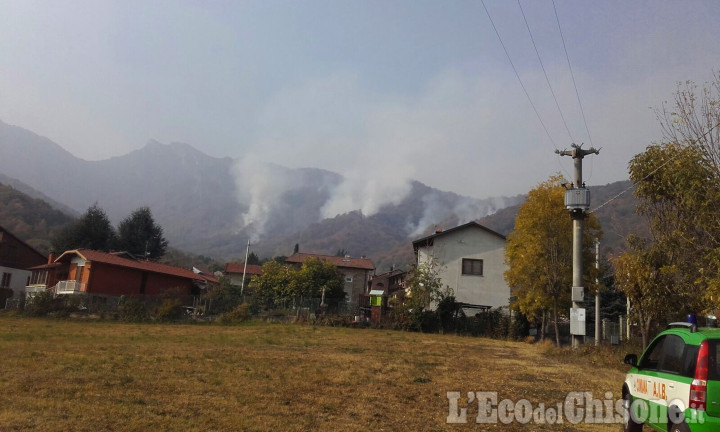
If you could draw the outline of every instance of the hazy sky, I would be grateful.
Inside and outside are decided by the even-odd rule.
[[[561,120],[545,80],[517,2],[486,0],[487,7],[530,95],[553,139],[547,137],[521,88],[479,0],[180,1],[0,0],[0,120],[49,137],[80,158],[95,160],[121,155],[144,146],[148,140],[188,143],[211,156],[251,157],[294,167],[310,166],[329,169],[360,180],[372,180],[375,188],[412,177],[439,188],[477,197],[523,193],[555,172],[571,173],[571,159],[556,157],[553,149],[569,147],[572,141]],[[586,159],[585,178],[589,184],[602,184],[627,178],[627,161],[661,135],[652,108],[671,98],[678,81],[707,82],[720,67],[720,1],[555,1],[590,132],[588,137],[578,106],[551,0],[520,0],[574,141],[602,147],[600,155]]]

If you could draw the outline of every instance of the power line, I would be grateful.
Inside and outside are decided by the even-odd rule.
[[[547,83],[556,105],[558,111],[568,134],[571,142],[576,142],[573,138],[565,118],[559,104],[558,100],[551,84],[547,73],[538,50],[536,43],[533,36],[527,19],[521,4],[520,0],[518,0],[518,4],[531,40],[536,53]]]
[[[674,160],[682,154],[682,151],[681,151],[660,165],[641,179],[640,182],[645,180],[654,174],[666,165]],[[619,193],[611,198],[601,205],[590,211],[589,213],[593,213],[618,198],[625,193],[631,189],[636,185],[634,184]],[[713,126],[695,140],[691,140],[691,144],[695,144],[708,135],[711,131],[720,126],[720,123]]]
[[[567,50],[565,41],[564,37],[560,23],[556,5],[555,0],[552,0],[553,4],[554,11],[556,18],[564,50],[568,64],[576,94],[582,116],[583,120],[588,136],[591,146],[593,146],[593,144],[583,107],[572,68]]]
[[[556,151],[558,148],[551,136],[540,115],[527,90],[520,77],[518,72],[498,31],[485,4],[484,0],[480,0],[484,8],[492,26],[495,32],[515,74],[526,96],[546,134],[551,142]]]

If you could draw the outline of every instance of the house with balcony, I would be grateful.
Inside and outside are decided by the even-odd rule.
[[[155,296],[170,292],[179,296],[188,296],[195,294],[212,282],[211,278],[190,270],[149,261],[134,259],[131,255],[124,253],[109,253],[85,249],[65,251],[56,258],[51,254],[46,264],[31,268],[32,274],[26,289],[27,294],[31,296],[35,293],[50,290],[56,295],[91,294],[106,296]]]
[[[430,263],[434,265],[443,286],[448,286],[452,289],[457,302],[461,304],[466,313],[473,314],[479,311],[508,306],[511,293],[510,288],[504,279],[504,273],[507,268],[504,260],[506,241],[504,236],[476,222],[472,222],[445,230],[437,230],[431,235],[413,241],[413,246],[418,266]]]

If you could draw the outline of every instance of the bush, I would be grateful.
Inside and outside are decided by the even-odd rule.
[[[149,317],[147,308],[144,302],[135,299],[131,299],[118,306],[117,313],[117,319],[127,322],[140,322],[148,320]]]
[[[162,321],[176,321],[182,318],[184,309],[178,299],[164,299],[159,307],[158,307],[155,315],[157,320]]]
[[[232,324],[241,323],[249,320],[250,316],[251,305],[247,303],[243,303],[232,310],[228,312],[221,314],[218,318],[218,322],[225,324]]]
[[[423,333],[437,333],[441,327],[441,321],[438,315],[433,311],[423,311],[420,317],[420,328]]]
[[[462,311],[454,296],[445,296],[438,304],[436,312],[443,332],[448,332],[454,330],[456,326],[456,316]]]
[[[14,291],[10,288],[0,287],[0,308],[4,308],[6,303],[7,299],[12,298],[14,294]]]
[[[35,294],[27,299],[27,303],[25,309],[25,314],[32,316],[46,316],[58,309],[58,304],[60,299],[56,299],[53,293],[48,291],[43,291]]]
[[[510,337],[516,340],[521,340],[527,337],[529,334],[530,323],[525,315],[517,311],[513,313],[514,317],[510,329]]]

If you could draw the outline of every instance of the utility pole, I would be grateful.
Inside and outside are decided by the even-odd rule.
[[[556,150],[556,153],[562,156],[572,156],[574,163],[574,182],[565,192],[565,204],[573,221],[573,265],[572,308],[570,312],[571,322],[572,348],[578,348],[585,334],[585,309],[580,307],[580,302],[584,301],[583,273],[582,262],[582,222],[585,218],[590,205],[590,194],[582,179],[582,161],[585,156],[592,154],[598,154],[599,150],[592,147],[586,150],[582,150],[582,145],[572,143],[572,150]]]
[[[596,283],[595,308],[595,346],[600,346],[600,300],[599,281],[596,277]],[[598,239],[596,239],[595,246],[595,253],[596,257],[595,266],[599,276],[599,247],[600,243]]]
[[[241,284],[241,296],[243,295],[244,289],[245,280],[246,276],[247,262],[249,254],[250,239],[248,239],[246,251],[246,257],[245,255],[244,265],[243,276]]]

